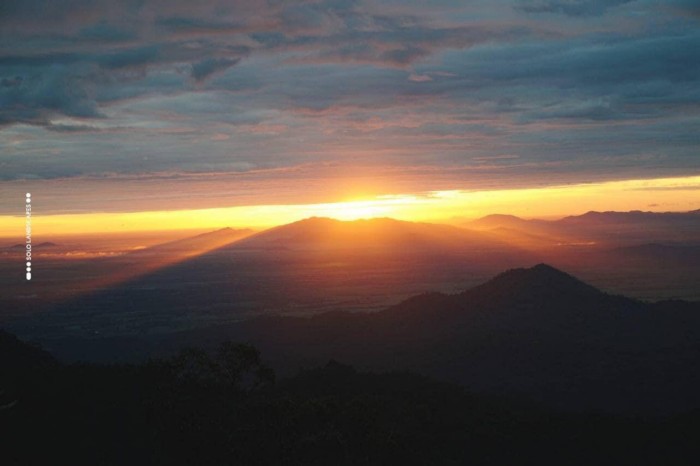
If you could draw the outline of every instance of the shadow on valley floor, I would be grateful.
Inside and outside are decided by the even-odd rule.
[[[531,254],[482,234],[450,226],[396,221],[389,219],[348,222],[314,218],[270,230],[236,241],[224,235],[228,243],[203,253],[114,284],[48,306],[41,311],[34,310],[19,317],[11,326],[19,335],[36,337],[58,334],[116,336],[163,333],[230,322],[267,314],[317,314],[331,310],[376,311],[422,291],[437,290],[455,291],[464,287],[465,281],[475,284],[506,268],[532,263],[534,259]],[[160,256],[164,249],[158,247],[109,261],[119,269],[130,269],[129,263]],[[205,242],[211,237],[220,238],[220,231],[198,237]],[[198,240],[197,249],[205,247]],[[91,274],[100,274],[97,267]]]
[[[256,316],[273,314],[312,315],[334,310],[377,311],[416,294],[429,291],[455,292],[479,284],[502,270],[545,261],[573,273],[602,289],[646,300],[679,299],[700,300],[700,213],[593,212],[556,221],[526,220],[497,214],[466,225],[473,229],[383,219],[343,222],[321,218],[312,218],[251,235],[249,230],[223,229],[113,257],[63,260],[39,255],[35,279],[29,284],[10,262],[0,264],[0,321],[24,336],[35,338],[58,334],[114,336],[154,334],[229,323]]]

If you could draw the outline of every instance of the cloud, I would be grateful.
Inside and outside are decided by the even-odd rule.
[[[80,30],[77,35],[80,40],[103,42],[109,43],[114,42],[125,42],[136,39],[136,35],[131,31],[117,27],[116,25],[112,25],[105,21],[102,21],[85,27]]]
[[[213,58],[208,58],[192,65],[191,77],[196,81],[200,82],[212,76],[213,74],[222,72],[238,63],[241,59]]]
[[[527,1],[455,2],[310,0],[306,1],[260,0],[186,2],[182,0],[27,0],[2,2],[0,18],[0,163],[3,179],[72,177],[145,176],[161,173],[218,173],[292,169],[299,166],[389,166],[429,171],[432,179],[490,175],[499,180],[535,179],[539,169],[556,179],[593,178],[619,173],[675,173],[697,169],[700,86],[700,40],[693,1]]]
[[[97,62],[101,67],[109,69],[118,69],[123,68],[144,66],[156,62],[160,57],[161,49],[158,45],[149,46],[127,49],[105,55],[97,58]]]
[[[424,75],[413,73],[411,73],[408,78],[410,81],[417,82],[428,82],[434,80],[428,75]]]
[[[635,0],[520,0],[515,8],[528,13],[554,13],[577,17],[582,16],[599,16],[605,13],[609,9],[634,1]]]
[[[79,84],[80,75],[75,73],[72,68],[64,65],[54,65],[40,73],[3,78],[0,88],[0,125],[4,125],[17,122],[43,125],[47,124],[48,119],[55,115],[59,114],[83,118],[98,118],[103,117],[95,102],[88,93],[87,89]]]
[[[3,88],[2,102],[7,104],[2,111],[2,124],[23,123],[40,124],[57,115],[101,118],[106,114],[100,108],[119,99],[150,95],[161,91],[153,86],[151,75],[165,71],[186,72],[197,85],[225,73],[244,58],[256,53],[275,54],[295,54],[290,59],[303,63],[359,63],[390,67],[406,67],[447,48],[462,48],[489,41],[507,41],[532,33],[520,26],[498,25],[485,27],[481,25],[450,26],[436,22],[431,24],[414,13],[389,14],[364,3],[348,0],[327,0],[292,2],[262,2],[254,0],[233,3],[215,0],[193,3],[181,1],[146,0],[119,2],[76,0],[49,1],[45,0],[9,1],[4,3],[0,23],[0,35],[7,47],[0,47],[0,80],[23,78],[23,85],[16,89]],[[55,82],[57,87],[53,94],[42,87],[47,82]],[[180,80],[180,91],[187,91],[189,83]],[[55,67],[70,66],[70,71],[57,72]]]

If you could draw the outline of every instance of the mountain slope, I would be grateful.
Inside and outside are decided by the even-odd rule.
[[[501,229],[513,229],[528,234],[551,238],[550,246],[560,243],[596,243],[615,246],[626,246],[654,242],[700,242],[700,211],[680,212],[644,212],[640,211],[620,212],[609,211],[605,212],[590,211],[584,214],[551,221],[534,219],[528,220],[508,215],[491,215],[469,222],[463,226],[483,231],[491,231]]]
[[[217,230],[200,234],[194,236],[159,244],[129,253],[129,257],[142,256],[168,255],[175,254],[181,256],[188,257],[200,254],[207,251],[221,247],[251,235],[253,231],[249,229],[233,229],[228,227]]]
[[[258,347],[281,373],[293,373],[300,367],[312,367],[333,358],[369,370],[407,370],[460,383],[481,392],[522,396],[562,408],[644,412],[668,412],[700,407],[700,375],[696,363],[700,356],[700,305],[673,301],[651,304],[604,293],[554,268],[541,264],[531,268],[510,270],[479,286],[458,294],[425,293],[373,314],[332,312],[306,318],[275,316],[162,336],[149,341],[134,339],[101,344],[106,358],[110,351],[129,351],[142,357],[186,345],[208,345],[226,339],[250,342]],[[73,341],[72,354],[85,354],[84,344]]]
[[[449,226],[380,219],[350,222],[313,218],[272,229],[238,240],[233,236],[240,233],[224,230],[139,251],[95,264],[95,280],[79,284],[86,293],[74,299],[55,304],[38,326],[30,322],[32,334],[65,333],[67,327],[74,333],[109,335],[164,332],[237,320],[263,314],[280,313],[316,314],[339,308],[349,310],[378,310],[421,291],[433,289],[452,291],[504,268],[533,262],[528,254],[480,234]]]
[[[307,319],[273,318],[242,323],[227,333],[255,342],[283,366],[308,365],[332,356],[371,369],[399,368],[460,382],[478,390],[522,395],[562,407],[661,411],[700,406],[700,376],[693,362],[700,356],[700,310],[698,305],[675,303],[652,305],[604,293],[544,264],[532,268],[511,270],[478,287],[456,295],[433,293],[417,296],[374,315],[328,314]],[[295,356],[286,353],[293,347]]]
[[[328,218],[313,217],[290,224],[270,229],[250,237],[236,244],[235,248],[306,250],[349,250],[358,249],[408,252],[447,250],[451,251],[471,248],[492,249],[512,249],[507,244],[482,233],[462,229],[447,225],[401,221],[388,218],[379,218],[351,221],[341,221]]]

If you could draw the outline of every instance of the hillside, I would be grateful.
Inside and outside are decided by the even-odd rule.
[[[134,337],[109,340],[59,339],[50,343],[64,358],[75,359],[88,354],[106,359],[128,355],[138,358],[148,354],[166,354],[169,350],[185,344],[206,346],[225,339],[250,342],[258,346],[281,373],[289,373],[300,367],[311,367],[334,357],[365,369],[380,370],[408,370],[460,383],[480,392],[518,395],[563,408],[663,412],[700,406],[700,377],[694,363],[700,356],[700,310],[697,304],[675,301],[651,304],[605,293],[547,265],[542,264],[531,268],[510,270],[481,285],[457,294],[423,293],[375,314],[331,312],[307,318],[272,316],[145,339]]]

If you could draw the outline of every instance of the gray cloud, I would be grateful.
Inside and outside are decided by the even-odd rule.
[[[545,169],[554,179],[593,178],[616,173],[682,173],[697,168],[697,132],[700,97],[700,43],[694,2],[554,1],[441,2],[438,8],[420,2],[325,0],[301,1],[184,1],[28,0],[3,2],[0,8],[0,165],[3,179],[75,177],[135,176],[162,173],[234,173],[354,164],[444,172],[456,188],[464,166],[509,182]]]
[[[217,73],[224,71],[238,63],[239,59],[215,58],[208,58],[192,65],[191,77],[197,81],[202,81]]]
[[[524,12],[533,13],[555,13],[573,16],[599,16],[605,13],[608,9],[634,1],[635,0],[520,0],[516,7]]]
[[[58,64],[49,67],[41,72],[2,78],[2,84],[0,88],[0,125],[17,122],[44,125],[52,115],[59,114],[82,118],[98,118],[102,116],[95,102],[91,97],[88,90],[85,86],[80,85],[80,74],[76,74],[74,69],[65,65]]]

